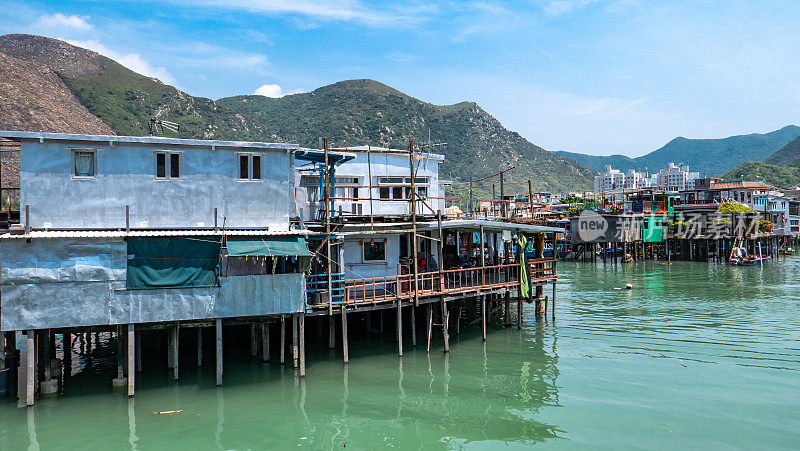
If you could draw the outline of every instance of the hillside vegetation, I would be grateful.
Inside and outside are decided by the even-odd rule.
[[[57,74],[84,107],[120,135],[145,135],[148,131],[148,118],[163,110],[162,118],[179,123],[181,127],[178,137],[193,138],[296,142],[303,146],[317,147],[317,137],[328,136],[333,146],[382,145],[406,148],[411,137],[418,141],[427,140],[429,128],[434,141],[448,143],[434,150],[447,158],[441,169],[442,177],[465,183],[471,177],[479,178],[513,165],[517,168],[508,174],[508,182],[532,179],[534,189],[558,192],[590,189],[593,171],[572,160],[544,150],[504,127],[475,103],[464,102],[448,106],[438,106],[423,102],[373,80],[350,80],[323,87],[312,92],[273,99],[260,96],[238,96],[217,101],[189,95],[158,80],[140,75],[101,55],[54,39],[28,35],[0,35],[0,51],[18,59],[42,65]]]

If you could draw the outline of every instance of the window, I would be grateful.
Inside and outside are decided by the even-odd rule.
[[[170,156],[170,178],[180,178],[180,154],[176,153],[172,153]]]
[[[364,247],[364,261],[385,261],[385,241],[369,240],[370,241],[364,240],[363,249]]]
[[[397,186],[393,187],[392,188],[392,199],[403,199],[403,187]]]
[[[421,186],[422,187],[417,187],[417,192],[420,198],[425,198],[427,197],[427,187]]]
[[[73,150],[73,176],[76,178],[91,179],[96,177],[96,150],[91,150],[82,149],[80,150]]]
[[[156,178],[166,178],[166,153],[156,153]]]
[[[239,154],[239,180],[261,180],[261,156],[252,154]]]
[[[380,187],[379,198],[382,199],[390,199],[390,188],[388,187]]]
[[[180,178],[180,152],[169,152],[163,151],[155,153],[155,173],[156,179],[176,179]]]

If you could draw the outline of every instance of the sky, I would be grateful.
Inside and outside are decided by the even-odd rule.
[[[547,150],[562,150],[599,155],[622,154],[635,157],[657,149],[674,137],[715,138],[748,133],[765,133],[800,121],[800,1],[681,1],[607,0],[431,1],[218,0],[58,1],[4,0],[0,13],[0,33],[31,33],[57,38],[97,51],[138,72],[155,77],[190,94],[215,99],[239,94],[290,95],[347,79],[372,78],[424,101],[442,105],[474,100],[507,127]]]

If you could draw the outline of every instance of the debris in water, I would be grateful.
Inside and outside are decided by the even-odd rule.
[[[153,414],[160,415],[167,415],[172,414],[181,413],[184,411],[182,410],[170,410],[168,411],[153,411]]]

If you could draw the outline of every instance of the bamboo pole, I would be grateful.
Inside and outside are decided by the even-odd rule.
[[[368,145],[367,155],[368,163],[369,192],[370,219],[370,226],[371,224],[370,231],[374,230],[373,202],[373,184],[371,170],[371,146]]]
[[[413,265],[413,269],[414,287],[413,291],[414,295],[414,306],[419,306],[418,281],[418,250],[417,233],[416,210],[415,172],[414,156],[413,149],[413,138],[409,138],[409,155],[411,178],[411,185],[410,183],[411,191],[409,198],[411,203],[412,231],[413,255],[414,260]],[[398,309],[400,308],[398,299]]]
[[[327,292],[328,296],[328,313],[331,317],[333,313],[332,279],[331,244],[330,233],[330,223],[332,203],[330,189],[330,176],[331,172],[329,168],[329,155],[328,142],[327,138],[323,138],[324,154],[324,179],[325,219],[326,243]],[[295,368],[297,363],[295,355]],[[295,327],[297,324],[295,316]]]

